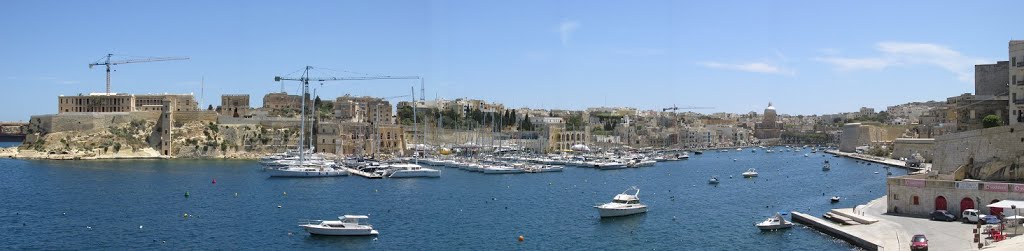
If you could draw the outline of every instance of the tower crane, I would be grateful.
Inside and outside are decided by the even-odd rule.
[[[315,68],[311,66],[306,66],[303,71],[302,76],[297,78],[291,77],[274,76],[274,82],[289,81],[296,81],[302,83],[302,90],[301,103],[302,107],[301,109],[302,123],[300,123],[299,152],[304,153],[305,126],[306,110],[307,109],[305,100],[308,93],[309,85],[308,87],[310,81],[318,82],[337,81],[371,80],[390,79],[422,79],[418,76],[372,76],[350,77],[332,77],[314,78],[310,77],[310,71]],[[300,155],[300,162],[304,162],[304,155]]]
[[[114,54],[107,54],[106,56],[95,62],[88,65],[90,69],[96,66],[106,66],[106,93],[109,94],[111,93],[110,81],[111,79],[111,66],[120,64],[141,63],[154,62],[165,61],[184,60],[188,60],[188,57],[139,57],[120,60],[111,61],[111,58],[115,56]]]
[[[704,109],[714,109],[714,107],[695,107],[691,106],[685,107],[678,107],[675,105],[671,106],[673,107],[663,108],[663,112],[671,110],[674,112],[680,110],[685,110]]]

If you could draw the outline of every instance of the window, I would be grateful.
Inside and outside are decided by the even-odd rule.
[[[912,197],[912,204],[915,205],[919,205],[919,197],[915,195],[915,196]]]

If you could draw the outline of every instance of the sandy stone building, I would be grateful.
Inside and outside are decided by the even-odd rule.
[[[221,96],[221,105],[218,110],[221,116],[243,117],[249,114],[250,109],[249,96],[248,94],[226,94]]]
[[[163,102],[167,100],[173,103],[176,111],[198,111],[198,104],[192,94],[142,94],[138,95],[119,93],[108,94],[106,93],[92,93],[88,95],[64,96],[58,96],[58,113],[79,112],[118,112],[151,111],[159,112],[164,109]]]
[[[387,124],[391,124],[392,108],[390,102],[384,99],[365,96],[363,97],[356,97],[345,95],[336,99],[334,105],[334,118],[342,121],[355,122],[371,123],[382,125]]]

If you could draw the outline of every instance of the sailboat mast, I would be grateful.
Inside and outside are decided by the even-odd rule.
[[[310,66],[306,66],[306,68],[301,79],[302,85],[302,94],[300,98],[301,105],[300,120],[300,133],[299,138],[298,147],[300,154],[300,160],[299,162],[300,166],[305,164],[305,148],[304,150],[305,142],[305,135],[306,113],[306,103],[305,98],[308,91],[309,74]]]

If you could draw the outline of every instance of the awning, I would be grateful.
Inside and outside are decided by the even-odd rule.
[[[1024,201],[1007,200],[1004,200],[1000,201],[986,206],[992,208],[997,208],[1010,209],[1013,207],[1015,207],[1019,209],[1024,209]]]

